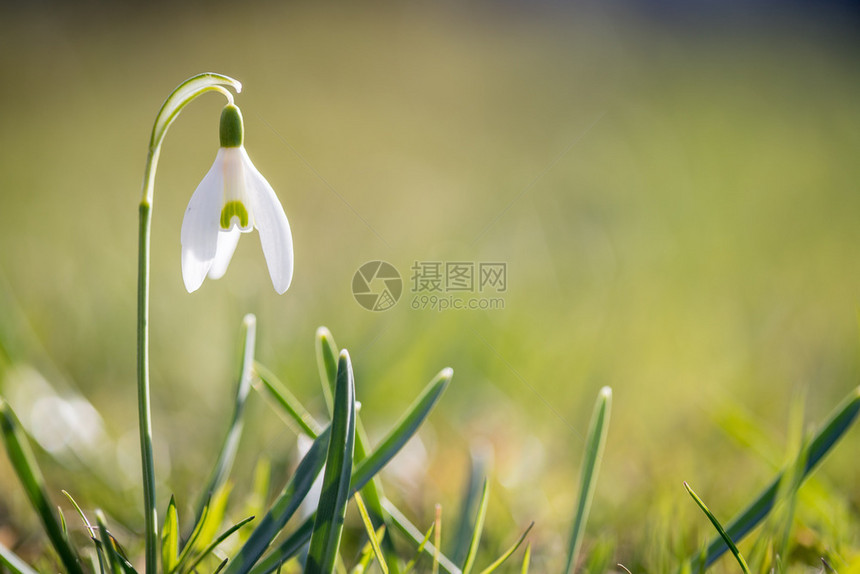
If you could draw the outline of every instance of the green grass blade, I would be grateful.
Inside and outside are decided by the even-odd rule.
[[[174,496],[171,496],[166,513],[161,535],[162,565],[162,572],[169,574],[175,569],[178,561],[179,531],[178,514],[176,508]]]
[[[323,480],[322,492],[311,538],[305,573],[310,574],[328,574],[332,572],[337,558],[349,494],[354,452],[355,430],[355,407],[354,384],[351,363],[347,351],[342,351],[339,358],[331,435]]]
[[[292,477],[270,509],[254,530],[246,542],[228,565],[225,574],[237,574],[249,571],[260,558],[278,534],[297,510],[321,471],[326,459],[330,431],[328,427],[314,442]]]
[[[492,450],[484,445],[478,446],[473,446],[471,450],[469,475],[466,484],[458,517],[454,531],[453,542],[453,548],[451,552],[451,558],[460,563],[465,562],[472,539],[473,532],[482,490],[485,477],[491,473]]]
[[[419,544],[415,554],[413,558],[407,563],[403,570],[403,574],[408,574],[415,566],[426,545],[429,541],[431,537],[435,530],[435,523],[430,526],[423,539]]]
[[[316,334],[315,345],[317,361],[323,392],[329,414],[333,413],[333,399],[336,383],[338,356],[338,349],[331,333],[326,327],[322,326],[317,329]]]
[[[39,574],[34,570],[25,562],[13,552],[0,542],[0,564],[6,569],[13,574]]]
[[[352,478],[351,488],[353,492],[363,487],[387,464],[415,433],[427,417],[450,382],[453,372],[449,367],[441,371],[425,388],[423,392],[409,408],[406,413],[372,453],[358,464]]]
[[[586,440],[581,470],[578,503],[571,531],[567,562],[564,572],[568,574],[572,574],[578,558],[591,505],[596,487],[596,481],[608,432],[611,407],[612,392],[610,387],[603,387],[598,396],[592,415]]]
[[[96,545],[101,544],[108,559],[110,565],[111,571],[120,574],[137,574],[136,571],[130,563],[122,549],[106,527],[106,521],[104,515],[100,510],[96,510],[97,523],[100,534],[100,540],[96,540]]]
[[[77,512],[81,519],[90,537],[94,544],[96,550],[95,555],[91,560],[94,572],[98,572],[101,574],[106,574],[105,565],[105,559],[97,532],[89,521],[82,509],[69,492],[62,490],[61,492],[66,496]]]
[[[64,490],[61,490],[62,494],[64,494],[73,506],[77,512],[86,528],[90,537],[94,539],[97,537],[95,530],[87,518],[85,514],[81,508],[72,496],[71,494]]]
[[[75,552],[71,546],[53,510],[53,506],[47,494],[45,484],[19,420],[5,400],[0,397],[0,429],[10,462],[30,502],[38,514],[48,538],[56,551],[63,565],[69,574],[83,574],[83,569]]]
[[[68,539],[68,531],[66,522],[64,514],[61,507],[57,506],[57,510],[60,523],[63,534]]]
[[[244,424],[244,417],[245,407],[254,376],[254,358],[256,334],[256,319],[254,315],[249,314],[244,317],[242,326],[243,334],[243,350],[236,393],[234,401],[232,418],[215,464],[210,474],[206,487],[201,493],[195,514],[195,523],[201,518],[203,507],[223,486],[233,466],[239,446]]]
[[[525,551],[522,565],[521,570],[521,574],[528,574],[529,567],[530,563],[531,553],[531,544],[528,544]]]
[[[304,407],[286,388],[271,371],[259,362],[255,362],[255,370],[262,385],[254,387],[267,397],[285,414],[290,425],[296,424],[299,431],[303,432],[312,438],[316,438],[323,428]]]
[[[191,555],[199,551],[209,545],[215,538],[225,518],[226,514],[227,506],[232,489],[232,484],[228,482],[222,485],[214,494],[208,505],[208,511],[205,516],[201,518],[199,533],[194,545],[191,548]]]
[[[709,519],[726,545],[730,548],[732,553],[735,557],[745,574],[750,574],[750,570],[746,562],[732,539],[715,516],[685,480],[684,487],[696,503]]]
[[[805,480],[818,465],[824,457],[854,423],[860,410],[860,387],[854,389],[835,410],[813,437],[805,454],[806,460],[801,480]],[[728,523],[725,530],[733,540],[740,541],[771,511],[777,499],[780,484],[784,473],[781,472],[750,504]],[[704,558],[697,554],[690,557],[693,572],[702,572],[717,560],[728,548],[721,537],[717,536],[709,542]]]
[[[123,574],[123,570],[120,565],[120,559],[106,526],[104,516],[101,511],[96,510],[96,517],[100,540],[105,554],[110,571],[114,574]]]
[[[355,493],[355,501],[368,536],[371,547],[381,570],[383,571],[383,574],[389,574],[389,570],[378,539],[377,539],[374,527],[360,493]]]
[[[466,560],[462,570],[463,574],[469,574],[473,567],[476,558],[481,536],[483,532],[484,523],[489,500],[489,481],[484,479],[480,501],[478,506],[478,510]]]
[[[254,516],[251,516],[230,527],[213,541],[204,549],[200,553],[187,569],[190,572],[194,572],[196,567],[223,542],[230,536],[237,531],[243,526],[253,520]]]
[[[442,505],[437,503],[435,507],[435,514],[434,521],[435,531],[434,542],[435,548],[433,548],[432,574],[438,574],[441,554],[441,539],[442,523],[441,519],[442,509]]]
[[[192,556],[194,548],[198,545],[198,541],[203,530],[210,513],[210,505],[207,504],[203,510],[203,514],[195,526],[190,536],[181,551],[173,572],[181,572],[185,564]]]
[[[250,570],[248,574],[268,574],[278,569],[286,562],[297,555],[306,544],[310,537],[313,530],[314,523],[312,519],[307,519],[300,525],[298,529],[291,534],[270,553]]]
[[[526,529],[515,543],[507,550],[495,561],[481,572],[481,574],[490,574],[505,562],[520,546],[534,525],[533,521]]]
[[[376,555],[371,540],[369,539],[362,548],[357,564],[350,570],[350,574],[363,574],[369,567],[373,559]],[[382,526],[374,533],[374,538],[378,541],[384,533],[386,527]],[[356,497],[356,501],[360,500]]]
[[[384,494],[381,483],[378,478],[374,478],[360,491],[375,529],[385,524],[385,533],[381,542],[381,547],[389,567],[391,574],[399,574],[398,558],[392,537],[390,519],[385,512],[382,506],[382,501]],[[316,335],[316,355],[320,378],[329,413],[332,413],[332,395],[336,380],[338,348],[332,335],[326,327],[318,327]],[[356,413],[355,461],[356,465],[366,458],[370,444],[363,426],[361,416]]]

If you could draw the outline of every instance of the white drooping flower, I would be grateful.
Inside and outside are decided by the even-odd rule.
[[[181,262],[183,279],[188,293],[197,290],[207,276],[213,279],[221,278],[226,271],[241,234],[257,229],[268,268],[275,289],[279,294],[285,292],[291,283],[293,268],[293,253],[291,231],[285,212],[271,186],[253,165],[243,145],[243,126],[241,112],[232,104],[225,107],[221,115],[220,134],[221,145],[213,165],[196,189],[187,207],[181,230]]]

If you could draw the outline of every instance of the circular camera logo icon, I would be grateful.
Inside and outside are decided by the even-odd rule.
[[[353,276],[352,285],[352,292],[357,302],[363,307],[371,311],[386,311],[395,305],[402,294],[403,284],[402,278],[396,268],[388,262],[382,261],[371,261],[362,265]]]

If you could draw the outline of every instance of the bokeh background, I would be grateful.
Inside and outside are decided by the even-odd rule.
[[[614,411],[587,544],[616,543],[615,561],[657,572],[712,534],[680,484],[687,479],[724,519],[744,505],[784,460],[792,404],[804,404],[804,425],[820,421],[858,382],[857,306],[860,299],[860,83],[856,12],[838,3],[651,3],[198,3],[135,5],[3,4],[0,11],[0,388],[36,439],[52,488],[72,490],[87,508],[102,506],[132,530],[140,527],[135,390],[135,336],[137,207],[148,139],[158,106],[180,81],[203,70],[226,73],[243,81],[246,148],[276,190],[292,223],[296,259],[294,283],[283,297],[273,293],[256,235],[243,237],[226,277],[189,296],[182,287],[178,233],[187,201],[216,153],[220,97],[206,96],[185,110],[167,136],[157,177],[152,246],[152,360],[160,509],[171,492],[190,507],[226,428],[236,376],[241,318],[250,311],[259,317],[258,357],[316,412],[323,412],[313,348],[315,328],[324,324],[352,355],[363,418],[372,436],[380,436],[440,368],[454,367],[454,381],[419,439],[392,465],[389,493],[421,524],[429,524],[436,501],[453,524],[475,459],[494,478],[487,555],[507,545],[533,519],[537,572],[556,567],[563,557],[589,412],[603,384],[614,389]],[[823,466],[801,529],[808,548],[844,552],[858,547],[860,433],[854,430]],[[415,261],[505,262],[509,281],[502,310],[412,310],[411,267]],[[235,477],[238,493],[248,488],[256,458],[270,457],[278,487],[294,461],[295,437],[256,394]],[[371,259],[391,262],[404,278],[404,294],[395,308],[374,314],[358,305],[350,292],[354,272]],[[4,459],[0,463],[0,535],[11,547],[37,543],[36,524]]]

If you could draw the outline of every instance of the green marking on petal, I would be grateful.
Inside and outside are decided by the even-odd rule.
[[[220,225],[223,230],[229,230],[234,217],[238,217],[240,228],[248,228],[249,218],[247,210],[241,201],[235,200],[227,202],[221,210]]]

